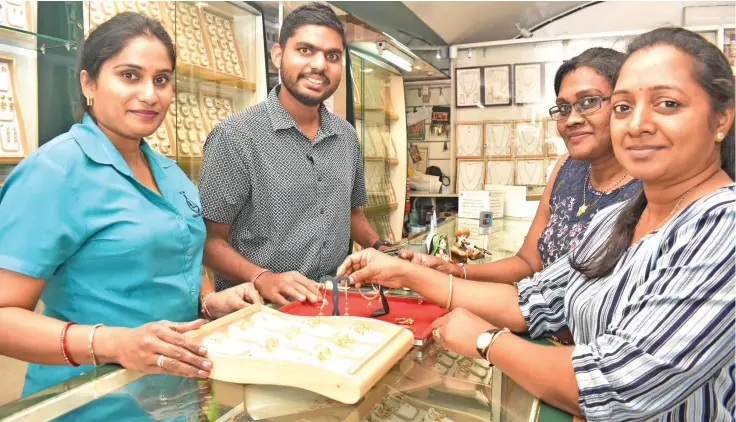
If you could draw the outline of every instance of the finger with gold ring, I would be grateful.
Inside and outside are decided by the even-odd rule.
[[[180,323],[179,322],[175,322],[172,328],[173,330],[178,332],[178,328]]]
[[[439,342],[440,340],[441,342],[441,336],[439,330],[439,328],[435,328],[432,332],[432,334],[435,340]]]
[[[165,369],[164,365],[166,357],[162,355],[159,355],[157,362],[157,366],[161,368],[161,369]]]

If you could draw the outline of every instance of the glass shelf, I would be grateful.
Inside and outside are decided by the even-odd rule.
[[[77,42],[23,30],[7,26],[0,25],[0,37],[4,45],[8,45],[29,50],[39,51],[43,54],[52,49],[64,48],[68,51],[77,49]]]

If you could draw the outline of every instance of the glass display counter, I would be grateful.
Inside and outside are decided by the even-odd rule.
[[[433,342],[421,349],[412,349],[395,365],[356,404],[344,404],[301,389],[264,385],[241,385],[209,380],[189,379],[165,375],[145,375],[107,365],[32,395],[0,407],[0,421],[29,421],[48,420],[69,421],[92,420],[123,420],[148,421],[169,420],[192,421],[245,421],[258,420],[281,421],[396,421],[458,422],[485,421],[503,422],[522,421],[573,421],[571,416],[540,401],[498,370],[484,366],[482,361],[447,352]],[[551,344],[544,340],[539,340],[543,344]]]

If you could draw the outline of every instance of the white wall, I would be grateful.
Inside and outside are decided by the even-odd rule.
[[[736,4],[732,1],[644,1],[640,2],[626,1],[610,1],[588,7],[556,21],[534,32],[534,38],[581,34],[648,29],[653,29],[659,26],[698,26],[732,24],[736,24]]]

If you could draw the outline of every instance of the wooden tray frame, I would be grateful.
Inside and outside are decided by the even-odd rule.
[[[9,85],[14,98],[16,123],[18,127],[18,131],[20,147],[19,153],[15,154],[0,155],[0,164],[15,164],[24,158],[29,152],[29,142],[23,117],[22,108],[16,81],[17,70],[15,60],[12,56],[0,54],[0,61],[7,64],[9,71]]]
[[[214,363],[210,376],[214,380],[245,384],[265,384],[295,387],[318,393],[343,403],[352,404],[360,400],[372,386],[376,384],[413,346],[413,337],[410,331],[386,322],[363,318],[341,316],[337,317],[322,316],[321,320],[334,327],[344,328],[358,323],[367,325],[371,329],[382,333],[387,336],[383,344],[375,348],[373,353],[359,361],[346,373],[337,372],[324,367],[293,361],[272,360],[261,358],[232,356],[209,353],[208,358]],[[303,320],[307,317],[288,315],[259,304],[255,304],[205,325],[201,328],[186,334],[190,338],[200,339],[215,332],[222,332],[231,324],[248,316],[261,312],[295,322]]]

